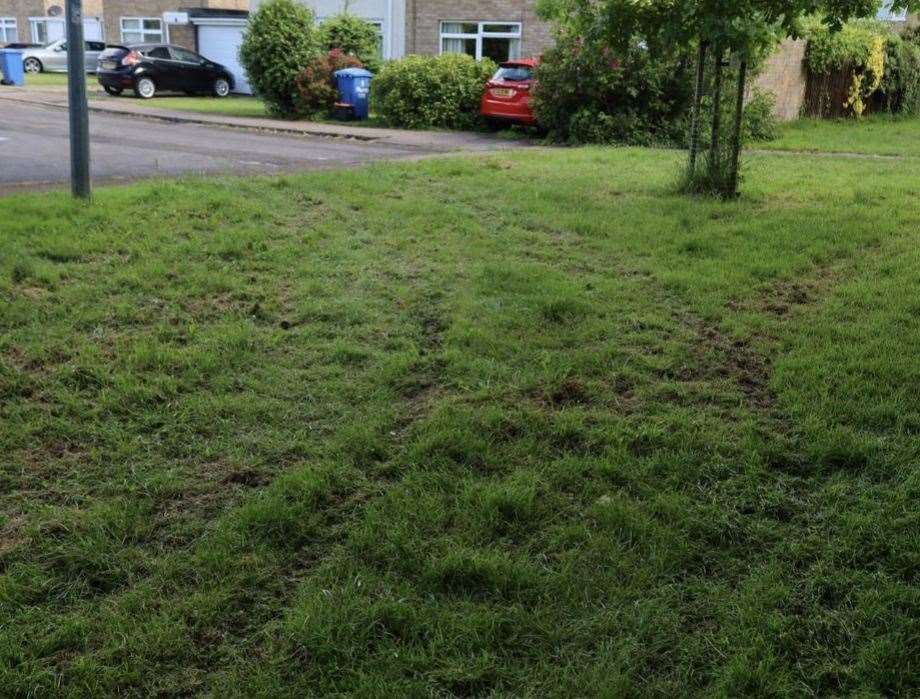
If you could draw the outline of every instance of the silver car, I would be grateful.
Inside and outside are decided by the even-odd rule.
[[[40,48],[27,49],[23,51],[23,66],[26,73],[53,72],[67,72],[67,41],[62,38]],[[95,72],[99,55],[105,50],[106,46],[104,42],[94,41],[85,41],[85,72]]]

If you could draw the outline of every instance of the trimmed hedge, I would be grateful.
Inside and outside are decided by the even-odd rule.
[[[314,19],[312,12],[299,3],[289,0],[268,0],[251,15],[240,48],[240,60],[255,94],[262,99],[270,113],[282,116],[296,114],[296,100],[295,81],[298,75],[318,52]]]
[[[372,104],[377,114],[390,126],[415,129],[434,128],[469,129],[480,125],[479,106],[485,85],[497,69],[496,63],[486,59],[478,62],[465,54],[444,54],[436,57],[410,56],[389,62],[384,66],[372,82]]]

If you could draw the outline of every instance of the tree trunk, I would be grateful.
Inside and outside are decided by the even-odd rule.
[[[732,145],[731,175],[726,194],[732,198],[738,195],[738,183],[739,163],[741,147],[744,105],[746,83],[747,63],[743,56],[740,62],[738,75],[735,117]]]
[[[721,46],[717,46],[715,52],[715,62],[712,104],[712,122],[710,139],[709,168],[710,176],[714,185],[718,176],[719,160],[719,149],[721,122],[721,97],[724,51]]]
[[[696,170],[696,165],[699,149],[701,118],[701,106],[704,88],[705,76],[705,64],[708,46],[708,42],[701,42],[699,46],[694,100],[692,108],[692,115],[689,152],[688,174],[692,177]]]

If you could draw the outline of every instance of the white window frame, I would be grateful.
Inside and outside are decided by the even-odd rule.
[[[16,17],[0,17],[0,44],[2,44],[18,42],[18,23]],[[12,31],[12,35],[8,33]]]
[[[907,10],[901,10],[894,12],[890,9],[892,4],[892,0],[885,0],[878,12],[877,18],[882,21],[903,23],[907,21]]]
[[[63,25],[63,19],[58,17],[40,16],[28,17],[28,21],[30,26],[30,39],[32,43],[38,43],[44,45],[49,44],[48,31],[48,24],[52,21],[60,21]],[[38,25],[43,24],[45,27],[45,35],[44,39],[40,38],[38,34]]]
[[[160,17],[121,16],[119,24],[121,43],[126,43],[124,37],[126,29],[124,25],[126,21],[139,21],[139,27],[137,30],[129,29],[128,32],[133,33],[140,34],[141,40],[133,43],[160,43],[169,44],[169,39],[168,24]],[[155,33],[151,30],[145,30],[143,25],[145,21],[156,21],[160,23],[159,39],[155,40],[149,38],[145,35]]]
[[[476,60],[482,60],[483,39],[505,39],[522,41],[522,22],[494,20],[483,21],[471,20],[441,20],[439,27],[439,54],[452,53],[444,51],[444,39],[476,39]],[[477,33],[449,33],[444,31],[444,26],[451,24],[477,24]],[[518,27],[516,32],[488,32],[483,28],[488,25],[506,25]]]

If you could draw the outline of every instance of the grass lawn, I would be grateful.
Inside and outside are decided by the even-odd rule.
[[[261,100],[253,97],[232,95],[225,98],[216,98],[208,96],[167,96],[158,96],[145,104],[159,108],[200,113],[206,113],[237,117],[254,117],[261,118],[269,116]],[[134,98],[129,94],[126,98]]]
[[[25,73],[25,87],[66,87],[68,83],[68,77],[66,73],[37,73],[35,74]],[[94,76],[87,74],[87,84],[90,85],[94,84]]]
[[[0,199],[0,683],[7,695],[420,696],[915,696],[920,690],[920,439],[920,196],[920,162],[752,155],[741,200],[724,204],[671,195],[679,155],[640,149],[565,149],[281,177],[150,183],[99,190],[91,208],[55,193]]]
[[[920,156],[920,118],[883,115],[871,115],[860,121],[849,119],[834,120],[802,119],[780,126],[780,137],[757,148],[826,152],[855,153],[913,157]]]

